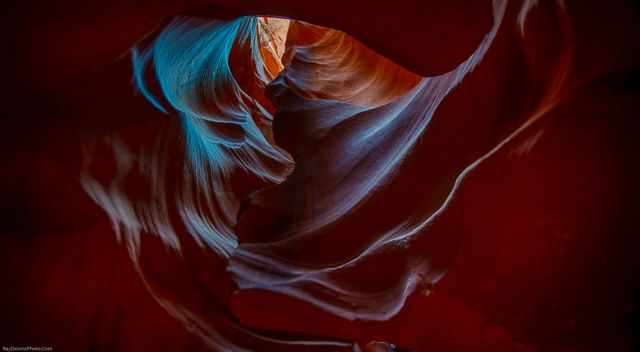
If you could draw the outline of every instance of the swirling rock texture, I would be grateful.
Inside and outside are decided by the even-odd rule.
[[[195,1],[83,4],[65,7],[45,2],[12,6],[8,20],[16,68],[8,97],[3,154],[3,232],[1,242],[3,346],[48,346],[65,351],[199,350],[230,351],[635,351],[639,318],[635,223],[637,124],[634,112],[637,95],[639,10],[632,2],[511,1],[443,2],[397,0],[395,4],[326,1],[314,4],[277,1]]]

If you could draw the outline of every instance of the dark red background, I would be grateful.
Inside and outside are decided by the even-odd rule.
[[[422,76],[445,71],[469,53],[491,25],[489,1],[418,2],[396,0],[388,4],[280,1],[213,1],[194,4],[177,1],[160,5],[150,1],[128,1],[6,4],[3,22],[5,53],[0,189],[0,282],[0,344],[5,345],[45,345],[61,351],[204,350],[204,346],[161,308],[141,285],[123,247],[117,243],[105,215],[80,189],[81,145],[114,130],[130,133],[160,118],[141,97],[132,94],[127,48],[164,19],[176,13],[283,14],[344,30]],[[390,323],[351,326],[331,323],[300,306],[299,315],[308,314],[308,325],[299,329],[325,335],[387,340],[423,351],[630,351],[636,349],[640,320],[638,266],[638,139],[637,104],[640,74],[637,57],[638,8],[634,2],[567,1],[576,40],[575,82],[580,83],[539,127],[543,132],[531,152],[514,160],[506,154],[492,159],[471,176],[438,231],[451,269],[429,300],[409,301],[406,309]],[[540,90],[537,73],[525,80],[520,73],[527,58],[534,60],[533,67],[544,68],[546,58],[552,57],[557,34],[544,10],[554,6],[546,2],[531,16],[531,35],[525,49],[517,48],[513,20],[520,4],[512,0],[506,30],[501,32],[487,60],[489,66],[476,72],[441,108],[441,114],[477,114],[469,123],[485,126],[497,112],[519,111]],[[246,324],[288,331],[294,323],[275,312],[263,312],[259,300],[253,306],[246,303],[236,310]],[[451,140],[452,155],[470,142]],[[471,102],[483,102],[485,108],[478,112]],[[160,248],[149,256],[167,255]],[[521,138],[533,137],[538,129]],[[419,164],[419,156],[408,162]]]

